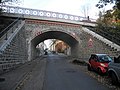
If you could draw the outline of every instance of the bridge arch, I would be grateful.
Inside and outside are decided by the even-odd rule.
[[[31,58],[31,59],[35,58],[36,52],[36,47],[39,43],[45,41],[43,40],[52,39],[58,39],[63,41],[68,44],[71,48],[71,55],[73,56],[77,56],[77,53],[79,49],[78,50],[79,41],[80,41],[78,37],[75,35],[69,32],[66,32],[62,30],[58,30],[48,29],[49,30],[45,30],[41,32],[40,32],[35,36],[31,39],[31,56],[30,54]]]

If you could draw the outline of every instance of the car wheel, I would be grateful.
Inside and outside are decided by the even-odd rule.
[[[87,67],[88,71],[92,71],[92,69],[90,65],[88,63]]]
[[[117,84],[118,82],[118,80],[116,75],[113,71],[111,74],[112,85],[113,84]]]
[[[97,69],[97,70],[100,75],[102,75],[102,72],[100,68]]]

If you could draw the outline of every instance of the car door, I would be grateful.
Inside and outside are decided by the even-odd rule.
[[[96,54],[94,58],[94,63],[93,64],[95,69],[97,69],[99,65],[99,63],[98,56]]]
[[[98,61],[97,55],[92,55],[91,60],[91,66],[95,69],[97,69]]]

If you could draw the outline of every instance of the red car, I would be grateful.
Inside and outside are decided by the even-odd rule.
[[[106,54],[92,54],[89,60],[88,66],[88,70],[91,71],[92,70],[96,70],[99,74],[103,74],[107,72],[108,68],[108,63],[113,61],[111,57]]]

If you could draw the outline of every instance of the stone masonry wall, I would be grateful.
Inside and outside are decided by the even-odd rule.
[[[17,34],[6,48],[4,51],[1,51],[0,58],[0,73],[4,73],[2,72],[7,71],[14,68],[20,64],[27,62],[27,49],[26,38],[25,34],[24,27],[22,27]]]
[[[85,59],[83,60],[88,60],[88,58],[89,58],[91,54],[98,53],[102,53],[110,55],[112,57],[114,57],[120,54],[120,52],[117,51],[109,46],[103,42],[99,40],[91,35],[83,31],[81,32],[83,33],[79,34],[79,35],[81,42],[79,45],[79,56],[78,57]]]

